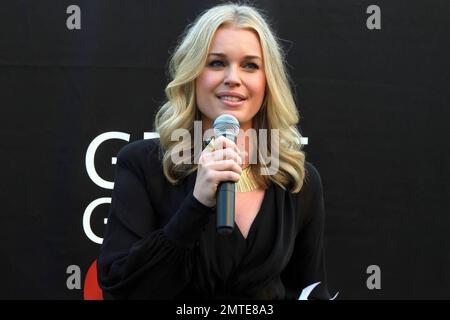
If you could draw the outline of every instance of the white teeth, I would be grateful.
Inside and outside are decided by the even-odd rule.
[[[238,97],[230,96],[221,96],[220,99],[225,100],[231,101],[233,102],[237,102],[242,101],[242,99]]]

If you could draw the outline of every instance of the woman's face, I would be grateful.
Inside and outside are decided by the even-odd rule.
[[[218,28],[212,40],[205,67],[196,80],[196,96],[198,108],[202,114],[203,125],[204,129],[211,128],[214,120],[220,115],[225,113],[235,116],[240,123],[241,129],[245,130],[252,127],[252,119],[258,112],[263,101],[266,83],[261,45],[258,37],[255,32],[230,26]]]

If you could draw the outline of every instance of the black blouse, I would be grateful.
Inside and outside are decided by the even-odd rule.
[[[260,210],[250,228],[247,238],[243,237],[237,225],[231,235],[221,235],[216,232],[215,210],[200,203],[193,195],[196,172],[189,175],[181,184],[174,186],[169,183],[163,174],[159,139],[133,141],[121,149],[117,157],[115,181],[108,221],[98,261],[98,280],[106,298],[136,299],[297,299],[303,288],[316,282],[321,282],[308,298],[329,299],[326,283],[323,236],[324,232],[324,205],[321,179],[316,167],[305,161],[306,177],[301,192],[293,194],[272,183],[265,193]]]

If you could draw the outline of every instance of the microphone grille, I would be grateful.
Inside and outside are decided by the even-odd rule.
[[[227,114],[223,114],[216,118],[213,124],[214,131],[216,136],[226,135],[227,136],[237,136],[239,133],[240,126],[238,121],[234,116]]]

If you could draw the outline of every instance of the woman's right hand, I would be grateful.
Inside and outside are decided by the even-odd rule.
[[[241,152],[235,143],[229,139],[222,136],[219,136],[215,141],[215,150],[213,150],[209,147],[206,147],[202,152],[199,158],[199,162],[197,170],[197,175],[193,193],[194,197],[205,206],[212,207],[216,205],[216,194],[219,183],[226,181],[231,181],[235,182],[239,181],[242,171],[241,166],[243,162],[241,156]]]

